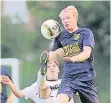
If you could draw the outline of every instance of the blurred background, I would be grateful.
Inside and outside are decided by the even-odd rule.
[[[23,1],[25,0],[17,1],[7,1],[3,0],[0,2],[1,4],[1,58],[17,58],[19,61],[19,85],[20,89],[22,89],[27,86],[31,85],[32,83],[36,81],[36,75],[39,68],[39,57],[42,51],[50,48],[51,42],[50,40],[46,40],[41,34],[40,29],[41,24],[46,20],[49,19],[54,19],[58,21],[61,25],[62,26],[60,19],[58,16],[61,10],[65,7],[69,5],[73,5],[78,9],[79,15],[79,20],[78,25],[81,27],[87,27],[91,29],[93,31],[95,39],[96,44],[94,52],[95,57],[94,66],[96,70],[96,84],[98,88],[99,97],[100,103],[110,103],[110,1]],[[33,103],[31,100],[19,99],[19,103]],[[79,98],[80,97],[75,97],[76,103],[80,103]],[[61,73],[60,76],[61,78]]]

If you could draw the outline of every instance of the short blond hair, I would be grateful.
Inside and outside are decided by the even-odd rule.
[[[61,17],[61,15],[65,12],[70,12],[68,11],[72,12],[75,16],[77,16],[78,19],[78,14],[79,16],[78,11],[75,7],[76,6],[69,6],[65,8],[60,12],[59,17]]]

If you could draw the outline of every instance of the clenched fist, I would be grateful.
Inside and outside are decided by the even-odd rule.
[[[8,84],[13,82],[8,78],[10,77],[2,75],[2,81],[0,81],[4,84]]]

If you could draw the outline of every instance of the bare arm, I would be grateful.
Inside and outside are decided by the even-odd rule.
[[[53,61],[57,59],[57,55],[55,51],[50,51],[49,54],[49,61]]]
[[[14,100],[15,96],[12,92],[11,90],[10,93],[10,94],[6,102],[7,103],[14,103]]]
[[[77,62],[80,61],[80,62],[85,60],[89,58],[91,54],[92,50],[93,49],[89,46],[84,46],[83,51],[83,52],[78,55],[71,57],[73,58],[73,62]]]
[[[9,78],[8,76],[2,76],[2,83],[8,85],[15,96],[19,98],[24,97],[23,93],[19,90],[16,88],[16,87]]]
[[[64,50],[61,48],[58,49],[54,51],[50,51],[49,54],[49,61],[53,61],[58,59],[58,57],[63,57],[64,55]]]
[[[21,91],[17,89],[15,85],[13,83],[9,83],[9,87],[10,87],[13,93],[16,97],[20,98],[24,97],[24,95]]]

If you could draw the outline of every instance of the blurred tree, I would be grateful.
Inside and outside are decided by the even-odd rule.
[[[33,32],[29,32],[29,31],[27,32],[24,27],[24,24],[13,24],[11,18],[3,16],[2,15],[1,22],[1,35],[2,33],[1,38],[1,55],[2,53],[1,57],[3,58],[7,58],[14,57],[21,59],[21,58],[24,59],[28,56],[27,55],[33,51],[33,42],[31,42],[35,40],[35,36]],[[28,35],[31,34],[33,35]],[[28,49],[27,47],[28,45]]]
[[[56,10],[55,12],[56,6],[56,2],[50,1],[28,1],[26,2],[28,10],[34,15],[42,19],[49,19],[50,16],[50,19],[55,17],[55,14]]]

